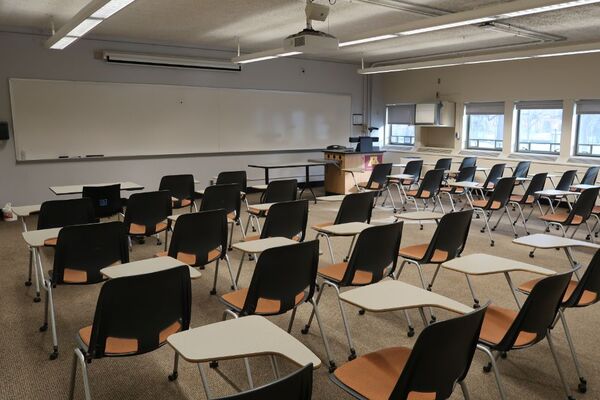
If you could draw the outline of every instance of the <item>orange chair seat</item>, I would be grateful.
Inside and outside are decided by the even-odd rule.
[[[492,345],[495,345],[501,342],[515,319],[518,313],[514,310],[502,308],[494,305],[490,305],[487,310],[484,319],[480,335],[480,340]],[[521,331],[518,336],[513,346],[514,347],[521,347],[533,343],[537,336],[535,333]]]
[[[108,355],[122,355],[136,353],[138,350],[138,340],[134,338],[128,338],[108,337],[106,341],[105,352]],[[164,344],[169,336],[180,331],[181,329],[181,324],[177,321],[159,332],[159,341],[160,345]],[[79,337],[84,344],[89,347],[92,330],[92,326],[90,325],[79,330]]]
[[[192,204],[192,200],[188,199],[179,200],[178,198],[172,197],[172,206],[175,207],[179,202],[179,206],[182,207],[190,206]]]
[[[585,290],[582,295],[577,305],[583,307],[595,303],[598,297],[596,293],[586,290]],[[523,283],[517,288],[521,291],[528,294],[533,290],[533,287],[542,279],[534,279]],[[570,281],[562,301],[565,302],[571,297],[578,284],[578,281]]]
[[[384,349],[361,356],[341,366],[334,371],[334,376],[345,385],[354,391],[371,400],[389,399],[400,376],[409,358],[411,351],[409,348],[401,347],[394,347]],[[435,393],[423,393],[411,392],[408,397],[409,400],[435,400]]]
[[[335,282],[341,282],[348,267],[348,263],[342,262],[343,263],[332,264],[318,269],[318,274],[322,277]],[[373,275],[371,272],[363,271],[357,269],[351,284],[358,285],[363,285],[370,284],[373,279]]]
[[[248,288],[245,288],[222,295],[221,297],[228,305],[235,309],[240,310],[243,308],[248,292]],[[256,307],[255,314],[278,314],[281,310],[281,302],[277,300],[263,298],[259,298]],[[297,306],[305,300],[306,293],[304,291],[297,294],[295,298],[295,305]]]
[[[141,225],[133,223],[130,224],[129,234],[134,235],[146,235],[147,229],[145,225]],[[155,229],[155,233],[158,233],[163,231],[167,229],[167,225],[168,226],[166,222],[161,222],[156,224]]]
[[[524,195],[511,195],[510,197],[510,201],[520,203],[527,204],[531,204],[534,202],[535,198],[535,197],[531,195],[527,196],[527,198],[524,202]]]
[[[399,256],[409,259],[413,260],[418,261],[422,260],[428,248],[429,244],[421,244],[417,245],[407,246],[399,249]],[[431,260],[432,263],[441,263],[447,261],[448,257],[448,253],[442,250],[436,249]]]
[[[193,254],[182,252],[178,252],[176,259],[186,264],[191,266],[195,266],[197,262],[197,258],[195,254]],[[209,263],[215,260],[219,257],[221,253],[218,248],[213,250],[209,251],[207,258],[208,263]],[[161,257],[168,256],[168,251],[162,251],[155,254],[155,257]]]
[[[439,189],[441,190],[439,191],[446,192],[450,192],[454,189],[456,189],[455,194],[461,194],[465,191],[464,190],[463,188],[453,187],[443,187]]]
[[[418,190],[410,190],[406,192],[406,195],[409,196],[413,197],[417,196]],[[423,190],[420,197],[422,198],[426,198],[430,197],[431,193],[429,191]]]
[[[49,238],[44,241],[44,246],[46,246],[55,247],[57,244],[57,238]]]
[[[540,217],[539,218],[544,221],[549,222],[564,223],[567,219],[569,215],[570,214],[564,213],[553,213],[555,214],[550,214],[544,215]],[[582,223],[583,222],[583,218],[579,215],[575,215],[572,220],[571,224],[574,225],[578,225]]]
[[[472,202],[473,206],[473,207],[480,208],[484,208],[488,205],[488,200],[483,199],[479,200],[475,200]],[[501,208],[501,203],[498,201],[493,201],[492,206],[491,205],[490,210],[497,210]]]

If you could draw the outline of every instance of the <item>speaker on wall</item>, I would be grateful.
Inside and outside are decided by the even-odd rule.
[[[8,140],[9,138],[9,129],[8,122],[0,122],[0,140]]]

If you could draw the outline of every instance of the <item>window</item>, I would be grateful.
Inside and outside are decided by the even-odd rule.
[[[575,154],[579,156],[600,156],[600,100],[584,100],[576,102],[577,129],[575,150]]]
[[[560,151],[560,144],[562,125],[562,114],[563,110],[562,101],[529,101],[516,103],[517,117],[517,139],[516,152],[558,154]]]
[[[499,151],[502,150],[503,144],[504,118],[504,102],[489,102],[487,103],[467,103],[465,106],[465,113],[467,118],[466,131],[467,140],[466,141],[466,148],[470,149],[493,150]]]
[[[395,145],[413,146],[415,143],[415,128],[414,124],[415,118],[415,104],[404,104],[402,105],[388,105],[386,108],[386,134],[388,144]]]

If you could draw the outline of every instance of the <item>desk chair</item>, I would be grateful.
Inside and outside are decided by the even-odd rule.
[[[455,178],[462,169],[469,167],[476,167],[477,159],[477,157],[464,157],[461,162],[458,168],[458,173],[456,172],[451,172],[447,175],[452,178]]]
[[[473,200],[473,211],[476,213],[481,215],[484,220],[485,224],[481,229],[481,233],[487,230],[490,241],[490,246],[493,247],[494,243],[491,232],[496,229],[505,213],[508,216],[515,238],[517,235],[513,221],[507,206],[514,186],[515,178],[513,177],[507,177],[499,180],[489,198],[490,199]],[[489,222],[491,219],[493,212],[503,209],[503,212],[496,223],[494,227],[490,229]]]
[[[445,171],[449,171],[451,170],[452,158],[442,158],[437,160],[435,165],[434,168],[435,169],[442,169]]]
[[[431,290],[435,280],[438,274],[442,263],[449,261],[460,255],[466,245],[467,240],[473,214],[473,210],[465,210],[446,214],[442,217],[430,242],[422,244],[407,246],[399,249],[398,256],[402,257],[402,262],[394,279],[399,279],[401,273],[406,263],[414,264],[417,268],[423,289]],[[426,285],[423,275],[422,266],[426,264],[437,264],[432,280]]]
[[[178,217],[170,242],[168,251],[156,253],[156,257],[169,256],[191,266],[203,268],[210,263],[215,262],[215,267],[213,287],[209,294],[215,295],[220,260],[225,260],[233,287],[235,284],[229,259],[226,252],[228,227],[226,212],[223,208],[218,210],[202,211],[195,213],[183,214]]]
[[[401,201],[403,205],[405,204],[406,194],[406,189],[410,190],[413,185],[419,182],[422,170],[423,160],[410,160],[406,165],[403,172],[404,175],[410,175],[414,178],[410,179],[389,179],[388,186],[394,186],[397,188]]]
[[[482,199],[485,198],[485,193],[493,190],[498,182],[503,176],[506,165],[502,163],[500,164],[496,164],[492,166],[483,184],[476,188],[480,193]]]
[[[247,195],[247,174],[245,170],[241,171],[224,171],[219,173],[216,180],[215,184],[219,185],[235,183],[239,185],[242,200],[244,201],[246,206],[246,211],[248,208]]]
[[[559,316],[563,325],[567,340],[579,379],[578,389],[582,393],[587,392],[587,382],[583,375],[582,369],[579,363],[571,335],[564,313],[567,308],[580,308],[590,306],[597,303],[600,299],[600,249],[594,255],[580,281],[571,280],[563,297],[561,306],[559,310]],[[518,289],[523,293],[529,295],[540,279],[535,279],[522,283]]]
[[[122,222],[113,221],[111,222],[81,225],[73,225],[62,228],[59,233],[57,241],[53,268],[46,277],[42,270],[39,275],[43,277],[43,286],[46,292],[44,322],[38,331],[45,332],[48,328],[48,316],[50,312],[50,322],[53,344],[53,350],[49,358],[54,361],[58,356],[58,349],[57,332],[53,292],[58,285],[84,285],[101,283],[104,279],[99,270],[117,263],[129,263],[129,254],[127,244],[127,234],[126,229]]]
[[[249,287],[222,295],[220,299],[227,308],[223,320],[229,313],[236,318],[251,315],[271,316],[285,314],[290,311],[292,312],[287,331],[291,332],[297,309],[302,303],[310,303],[317,318],[329,363],[330,370],[335,369],[335,364],[331,356],[329,346],[319,316],[318,306],[313,297],[315,291],[317,270],[319,261],[319,242],[314,240],[307,242],[272,248],[263,252],[258,259]]]
[[[427,171],[417,190],[410,190],[406,192],[406,200],[414,202],[416,211],[419,211],[417,200],[422,200],[425,209],[429,208],[428,207],[427,201],[432,200],[434,204],[433,210],[434,212],[437,206],[436,200],[439,204],[442,212],[445,212],[439,196],[440,191],[445,172],[445,169],[434,169]]]
[[[573,238],[575,234],[581,225],[585,223],[588,233],[588,239],[594,242],[592,231],[588,223],[588,219],[592,216],[598,221],[598,216],[592,213],[600,188],[594,188],[583,191],[573,206],[569,213],[560,213],[548,214],[540,216],[540,219],[547,224],[546,232],[552,226],[554,226],[561,229],[563,237],[566,237],[567,231],[572,226],[576,227],[570,237]]]
[[[521,217],[526,234],[529,235],[529,232],[526,223],[531,216],[534,210],[536,203],[540,211],[540,215],[543,215],[543,211],[539,202],[540,196],[535,193],[544,189],[544,188],[547,177],[547,173],[539,173],[534,176],[533,177],[523,195],[511,195],[509,199],[509,204],[513,207],[513,211],[518,208],[519,213],[513,223],[514,226]],[[530,206],[531,210],[527,218],[524,217],[522,206]]]
[[[78,199],[44,201],[41,205],[37,223],[37,230],[56,228],[60,228],[72,225],[85,224],[97,222],[94,210],[93,201],[89,198],[80,198]],[[56,237],[45,241],[45,246],[56,246],[57,241]]]
[[[92,199],[93,203],[95,218],[107,218],[120,215],[123,211],[123,202],[121,198],[121,191],[120,184],[114,184],[116,185],[96,186],[84,186],[82,192],[82,197]]]
[[[287,376],[262,386],[248,391],[214,399],[215,400],[278,400],[282,399],[293,400],[310,400],[312,397],[313,371],[313,365],[311,363],[292,373]]]
[[[381,163],[374,166],[371,172],[368,182],[358,183],[357,187],[358,191],[371,191],[375,192],[375,200],[373,206],[375,206],[378,198],[385,191],[391,202],[394,209],[396,208],[388,186],[388,176],[391,175],[392,167],[392,163]],[[385,205],[385,199],[383,203]]]
[[[594,185],[596,184],[597,178],[600,171],[600,167],[598,166],[592,166],[587,169],[583,177],[580,182],[581,184]]]
[[[477,166],[467,166],[461,168],[455,176],[455,182],[473,182],[475,178]],[[440,193],[448,195],[449,201],[451,205],[453,211],[456,211],[454,202],[453,195],[461,195],[468,196],[468,190],[465,188],[446,186],[440,188]]]
[[[77,365],[81,366],[85,399],[91,400],[91,396],[88,377],[88,369],[94,359],[117,357],[126,357],[139,355],[154,351],[164,345],[171,334],[189,329],[191,310],[191,285],[188,265],[173,268],[157,272],[109,280],[101,288],[92,325],[80,329],[76,338],[77,344],[74,353],[69,395],[69,399],[73,400],[77,370]],[[178,353],[175,353],[174,368],[169,380],[178,379]]]
[[[339,296],[342,287],[362,286],[378,282],[386,276],[390,276],[395,270],[397,262],[397,256],[402,236],[403,222],[397,222],[391,224],[375,226],[363,230],[358,237],[353,251],[349,261],[326,266],[318,269],[318,276],[323,280],[315,303],[318,304],[326,286],[334,287],[348,342],[350,353],[348,359],[351,360],[355,358],[356,354],[347,321],[344,308]],[[315,312],[314,309],[302,332],[304,334],[308,333]]]
[[[168,175],[162,177],[159,186],[159,190],[167,190],[171,193],[172,208],[175,209],[190,207],[190,211],[197,210],[194,200],[195,196],[195,184],[193,175],[189,174],[183,174],[181,175]]]
[[[332,263],[335,263],[333,252],[330,239],[333,235],[322,230],[323,227],[339,224],[354,222],[370,223],[373,208],[374,196],[373,192],[363,192],[359,193],[352,193],[345,196],[341,204],[335,219],[333,222],[320,223],[312,226],[313,230],[317,231],[316,239],[323,237],[326,239]],[[349,258],[356,236],[354,236],[346,257],[345,262]]]
[[[572,399],[571,394],[564,377],[563,371],[554,347],[554,343],[551,331],[555,323],[560,305],[570,280],[572,272],[558,274],[542,279],[536,284],[520,310],[516,311],[495,306],[489,306],[484,318],[479,340],[479,348],[489,357],[490,363],[483,368],[486,373],[493,369],[502,400],[507,399],[501,381],[499,372],[496,365],[496,361],[501,354],[514,350],[519,350],[528,348],[547,338],[553,358],[559,373],[567,399]]]
[[[243,223],[241,219],[241,198],[240,185],[237,183],[231,183],[227,184],[218,184],[206,187],[200,208],[201,211],[224,209],[227,215],[227,223],[232,225],[229,234],[229,245],[228,249],[231,250],[234,224],[236,224],[240,227],[242,238],[245,238],[245,231]]]
[[[298,190],[297,179],[289,179],[287,180],[283,180],[273,181],[269,183],[265,191],[261,194],[260,203],[271,203],[293,201],[297,199]],[[268,212],[253,209],[251,205],[248,208],[248,221],[245,229],[247,234],[248,228],[251,224],[254,232],[258,228],[260,233],[260,227],[259,218],[265,218]],[[257,228],[255,228],[254,222],[256,220]]]
[[[159,233],[166,232],[168,225],[166,221],[168,216],[172,215],[172,207],[171,192],[167,190],[156,191],[132,194],[128,200],[126,211],[123,220],[128,229],[130,240],[130,249],[131,247],[131,237],[144,238],[144,237],[155,236],[157,240],[157,245],[161,244]]]
[[[520,161],[516,166],[513,171],[512,177],[517,178],[527,178],[531,164],[531,161]],[[516,182],[519,183],[521,182]]]
[[[564,172],[560,179],[555,188],[557,190],[565,191],[569,191],[573,183],[577,173],[577,170],[569,170]],[[552,213],[556,212],[553,203],[556,201],[560,202],[562,200],[562,196],[542,196],[542,198],[547,200]]]
[[[428,326],[422,332],[417,339],[412,350],[405,347],[393,347],[380,350],[362,356],[341,366],[330,376],[330,380],[356,399],[382,400],[395,399],[449,399],[456,384],[460,384],[465,400],[470,398],[465,381],[474,355],[486,308],[484,307],[468,314]]]

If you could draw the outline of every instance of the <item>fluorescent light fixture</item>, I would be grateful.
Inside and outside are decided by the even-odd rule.
[[[518,57],[504,58],[485,60],[477,61],[473,61],[462,63],[465,65],[479,64],[488,63],[500,62],[509,61],[513,61],[527,59],[533,58],[524,56],[522,57]]]
[[[108,18],[130,4],[135,0],[111,0],[91,15],[91,17],[96,18],[104,19]]]
[[[277,55],[277,57],[285,57],[297,55],[302,54],[302,52],[296,51],[292,51],[290,52],[282,53]]]
[[[237,63],[242,64],[250,63],[268,60],[277,58],[277,56],[262,56],[264,57],[250,58],[251,59],[237,61]]]
[[[57,50],[61,50],[65,48],[77,40],[78,40],[78,37],[73,37],[65,36],[60,39],[53,44],[50,48],[53,49]]]
[[[557,53],[545,54],[534,56],[537,58],[553,57],[562,56],[576,55],[583,54],[596,53],[600,52],[600,49],[595,49],[591,50],[588,50],[576,51]]]
[[[367,43],[384,40],[388,39],[395,38],[398,36],[394,34],[384,34],[386,35],[382,35],[360,39],[344,42],[339,43],[339,47],[344,47],[354,45]]]
[[[528,15],[558,10],[579,6],[597,3],[599,4],[600,0],[575,0],[556,4],[538,7],[502,14],[498,16],[498,19],[510,18]]]
[[[77,37],[77,38],[81,37],[91,30],[104,20],[101,19],[89,18],[83,21],[69,32],[66,36]]]
[[[292,56],[302,54],[302,52],[298,51],[287,51],[283,48],[279,48],[277,49],[267,50],[259,52],[247,54],[235,57],[231,60],[233,63],[242,64],[250,63],[268,60],[272,59]]]
[[[461,21],[450,23],[438,25],[417,29],[400,32],[398,34],[403,36],[407,35],[411,35],[429,32],[441,30],[458,27],[477,24],[492,21],[498,18],[495,17],[483,17],[479,18]]]
[[[51,38],[46,41],[46,47],[53,49],[63,49],[89,32],[102,22],[136,0],[92,0],[54,34]]]

